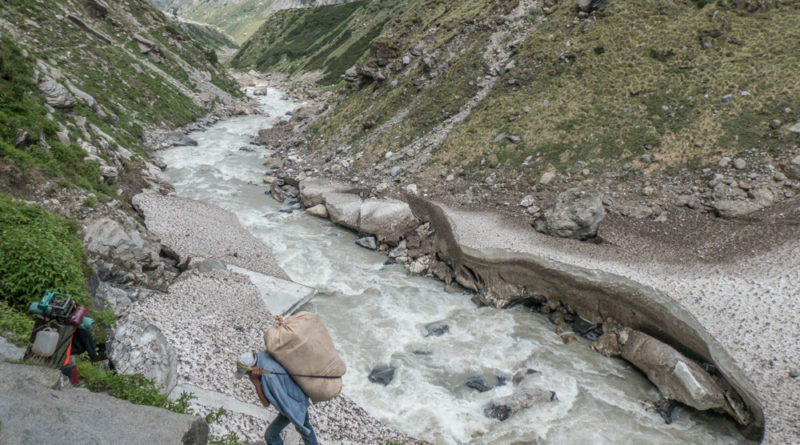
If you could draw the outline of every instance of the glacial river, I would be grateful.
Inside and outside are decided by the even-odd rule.
[[[281,92],[270,89],[268,95],[259,97],[266,115],[235,117],[189,135],[200,143],[195,147],[176,147],[159,153],[168,166],[166,171],[181,196],[211,203],[234,212],[245,227],[271,247],[280,264],[294,281],[319,289],[317,297],[303,309],[317,313],[324,320],[348,368],[343,392],[375,417],[408,434],[439,444],[735,444],[748,443],[738,432],[733,421],[725,417],[677,407],[669,426],[659,414],[646,410],[643,401],[656,401],[660,395],[641,373],[626,362],[601,356],[590,349],[585,339],[564,345],[548,319],[523,307],[501,310],[475,307],[467,294],[445,292],[442,283],[425,277],[408,277],[401,265],[384,265],[387,256],[355,246],[356,234],[300,212],[280,213],[284,206],[265,194],[266,187],[261,181],[268,150],[249,144],[252,136],[300,105],[281,99]],[[484,417],[483,409],[490,400],[512,394],[511,375],[524,367],[538,370],[534,377],[541,388],[555,391],[559,400],[522,410],[503,422]],[[398,370],[388,387],[369,382],[367,376],[377,365],[392,365]],[[464,385],[468,378],[481,375],[492,384],[499,375],[510,382],[481,393]],[[444,320],[450,330],[442,336],[425,336],[425,324]]]

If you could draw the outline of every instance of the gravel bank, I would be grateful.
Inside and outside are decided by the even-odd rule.
[[[620,275],[665,293],[688,310],[725,349],[754,384],[764,410],[766,426],[764,443],[775,444],[794,443],[800,436],[800,423],[796,420],[800,408],[800,379],[789,377],[790,370],[800,367],[800,322],[800,300],[800,240],[793,240],[763,253],[724,263],[680,262],[666,263],[659,261],[663,253],[657,248],[649,248],[646,240],[640,240],[643,247],[634,251],[607,244],[598,245],[548,237],[538,233],[522,221],[487,212],[471,212],[440,206],[445,212],[453,229],[457,244],[480,250],[494,249],[531,254],[571,265]]]

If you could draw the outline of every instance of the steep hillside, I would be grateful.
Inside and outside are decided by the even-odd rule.
[[[796,42],[800,36],[800,3],[789,1],[602,1],[580,8],[575,0],[517,1],[470,0],[456,3],[439,0],[372,2],[369,7],[395,9],[380,34],[371,41],[367,52],[361,44],[354,55],[334,38],[358,18],[358,12],[316,33],[321,50],[291,51],[295,41],[288,26],[321,16],[321,11],[296,12],[283,26],[264,27],[245,45],[235,59],[238,67],[294,73],[329,67],[333,59],[325,55],[341,52],[360,59],[346,76],[349,81],[334,109],[308,131],[309,147],[322,157],[342,146],[352,146],[354,167],[379,177],[397,165],[416,177],[435,181],[442,172],[470,183],[483,182],[526,190],[536,183],[543,172],[553,171],[569,184],[597,180],[607,173],[616,179],[640,174],[639,187],[648,186],[649,175],[682,176],[698,189],[675,188],[674,194],[687,193],[711,209],[713,201],[738,200],[743,192],[716,193],[698,186],[731,169],[732,181],[746,181],[743,191],[762,185],[768,189],[763,203],[794,194],[785,192],[783,174],[772,176],[782,168],[789,178],[800,175],[789,163],[797,149],[800,114],[800,86]],[[742,170],[732,170],[734,158]],[[330,69],[325,82],[334,80]]]
[[[149,162],[149,154],[143,138],[148,130],[184,125],[224,106],[237,106],[240,92],[212,51],[203,47],[144,0],[125,0],[106,3],[102,0],[8,0],[0,11],[0,265],[0,335],[11,330],[13,341],[26,342],[31,326],[25,307],[47,290],[56,289],[73,294],[81,304],[89,303],[85,280],[95,272],[90,265],[95,258],[86,254],[80,242],[81,223],[108,216],[130,221],[124,210],[131,195],[149,183],[158,184],[159,169]],[[109,312],[94,312],[95,307],[89,311],[97,319],[96,340],[103,341],[106,328],[115,317]],[[128,285],[145,280],[129,274]]]
[[[320,82],[327,85],[340,82],[340,76],[368,50],[370,42],[382,32],[384,26],[392,16],[403,10],[409,1],[374,1],[360,0],[348,4],[302,9],[280,11],[272,15],[242,47],[231,62],[234,67],[243,70],[278,71],[290,74],[305,72],[320,71],[322,75]]]
[[[196,21],[210,24],[220,27],[238,43],[242,43],[253,34],[271,13],[284,9],[303,8],[341,3],[354,0],[153,0],[154,4],[163,11]]]
[[[38,166],[44,174],[90,190],[112,195],[109,184],[124,171],[124,165],[143,149],[141,141],[145,128],[157,126],[177,126],[190,122],[207,113],[217,104],[232,103],[238,92],[236,85],[216,61],[214,53],[201,46],[144,0],[133,0],[108,4],[98,0],[62,0],[46,3],[29,0],[11,0],[3,9],[0,18],[2,29],[2,99],[1,103],[3,169],[11,172],[1,181],[7,188],[14,177],[33,175],[28,166]]]

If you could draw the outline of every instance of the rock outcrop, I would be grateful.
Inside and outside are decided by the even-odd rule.
[[[157,385],[162,386],[168,394],[177,383],[177,359],[175,350],[158,326],[158,322],[150,319],[148,315],[138,312],[133,312],[117,321],[117,326],[114,332],[109,355],[116,365],[119,372],[127,374],[141,374],[155,381]]]
[[[62,443],[138,445],[142,444],[203,445],[207,443],[209,429],[207,423],[200,417],[178,414],[157,407],[137,405],[100,393],[93,393],[81,388],[60,387],[61,376],[59,370],[27,365],[17,365],[0,362],[0,418],[3,443],[26,445],[34,445],[57,442]]]
[[[578,188],[571,188],[559,194],[553,206],[545,211],[543,217],[535,221],[535,230],[552,235],[567,238],[586,239],[596,236],[599,224],[605,216],[602,200],[599,194],[593,190]]]
[[[511,395],[493,400],[484,408],[484,414],[488,417],[503,421],[522,409],[529,408],[537,404],[546,403],[557,400],[555,392],[547,390],[523,388],[516,391]]]

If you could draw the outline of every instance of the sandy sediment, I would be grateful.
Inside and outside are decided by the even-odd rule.
[[[800,437],[800,379],[789,377],[790,370],[800,367],[800,299],[800,239],[785,243],[763,253],[724,263],[674,262],[667,263],[659,261],[662,255],[658,248],[643,248],[633,251],[604,244],[597,245],[573,240],[557,239],[537,233],[522,221],[507,218],[495,213],[465,211],[437,204],[446,217],[452,230],[452,242],[475,255],[485,252],[494,257],[536,257],[546,262],[584,271],[590,276],[594,271],[615,276],[652,290],[652,294],[664,295],[677,304],[676,312],[687,312],[687,325],[700,325],[710,336],[710,342],[724,349],[718,353],[723,359],[732,358],[734,367],[742,371],[745,381],[740,383],[751,388],[763,410],[765,425],[764,443],[777,444],[795,443]]]
[[[256,286],[245,276],[226,270],[212,270],[205,272],[191,269],[181,275],[165,294],[156,294],[132,304],[125,312],[140,314],[161,331],[177,355],[177,385],[190,385],[231,396],[240,401],[261,407],[250,381],[233,379],[235,358],[244,351],[264,349],[263,333],[272,324],[273,316],[266,308]],[[288,279],[266,246],[241,227],[233,214],[215,206],[180,198],[150,194],[135,196],[135,205],[145,215],[147,227],[161,237],[163,242],[181,255],[194,255],[205,258],[214,257],[247,269],[284,279]],[[422,443],[381,423],[343,395],[330,401],[314,405],[310,409],[311,420],[322,443],[374,444],[391,442]],[[231,413],[212,426],[212,432],[218,434],[237,433],[241,438],[253,441],[262,440],[267,424],[266,420],[239,413]]]

